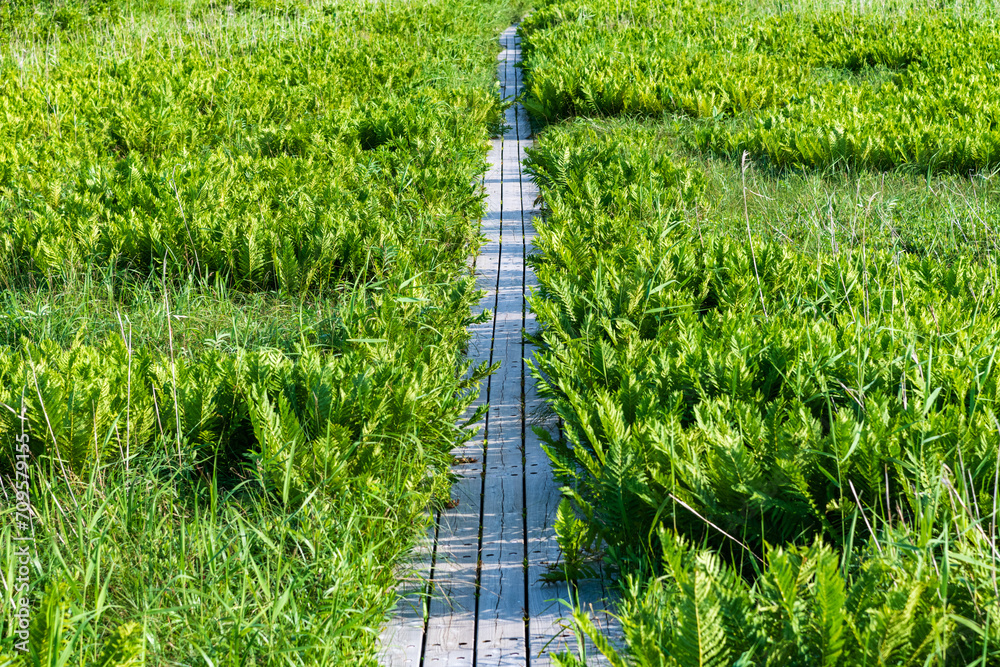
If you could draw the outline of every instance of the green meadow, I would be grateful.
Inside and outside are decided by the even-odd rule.
[[[567,497],[558,529],[569,577],[591,577],[599,561],[619,582],[624,647],[613,648],[581,613],[576,624],[615,665],[985,665],[1000,664],[996,498],[1000,474],[1000,422],[997,417],[999,156],[995,89],[999,83],[996,8],[988,3],[891,3],[558,0],[542,3],[524,23],[527,107],[541,131],[528,162],[545,199],[534,264],[541,285],[532,302],[541,325],[535,375],[563,430],[546,445]],[[579,665],[585,656],[565,653],[560,664]]]
[[[478,247],[487,138],[500,126],[503,108],[495,81],[496,35],[516,17],[510,4],[491,2],[348,2],[244,0],[75,0],[7,3],[0,9],[0,411],[0,515],[0,606],[14,611],[23,596],[31,606],[26,653],[16,617],[4,613],[0,663],[16,665],[292,665],[375,664],[379,628],[394,601],[399,569],[427,520],[426,508],[449,499],[450,448],[470,436],[464,419],[486,368],[470,368],[464,356],[471,306],[479,297],[465,261]],[[25,588],[20,552],[29,546]]]
[[[491,370],[464,359],[477,291],[466,260],[478,250],[487,139],[504,124],[496,72],[497,35],[527,7],[483,0],[15,0],[0,7],[0,602],[16,612],[26,600],[31,622],[2,616],[0,665],[291,665],[376,664],[378,631],[394,602],[397,582],[431,509],[449,502],[451,448],[470,437],[478,381]],[[561,428],[544,439],[565,497],[555,528],[564,553],[556,576],[577,580],[603,572],[617,581],[624,646],[611,646],[581,612],[574,624],[614,666],[1000,665],[997,498],[1000,493],[1000,266],[1000,25],[992,2],[844,2],[832,0],[540,0],[522,23],[526,106],[539,132],[526,164],[543,192],[532,265],[537,275],[534,375]],[[566,652],[556,663],[582,665],[594,656]]]

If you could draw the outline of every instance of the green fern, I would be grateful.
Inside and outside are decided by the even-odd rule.
[[[97,667],[139,667],[144,664],[144,634],[141,626],[135,623],[128,623],[116,628],[106,640],[97,661]]]

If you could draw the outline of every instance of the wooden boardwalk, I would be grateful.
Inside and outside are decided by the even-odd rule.
[[[559,601],[570,599],[566,584],[545,584],[540,578],[559,557],[553,526],[560,495],[552,477],[550,465],[531,426],[556,427],[539,421],[540,401],[524,361],[534,353],[521,331],[535,329],[534,316],[527,307],[525,297],[537,282],[523,260],[533,249],[536,186],[520,169],[532,133],[525,110],[518,103],[507,110],[508,131],[493,142],[484,184],[487,195],[487,212],[481,226],[486,242],[474,266],[479,287],[487,292],[480,306],[492,312],[492,319],[473,327],[468,356],[476,363],[501,361],[499,370],[484,382],[477,405],[490,404],[478,437],[454,452],[459,463],[455,468],[458,478],[451,495],[458,503],[454,509],[440,512],[414,567],[408,590],[382,635],[382,662],[389,667],[416,666],[432,667],[529,665],[537,667],[550,665],[548,653],[574,649],[574,638],[561,624],[569,609]],[[520,93],[520,45],[514,26],[503,32],[497,72],[505,99],[513,100]],[[592,606],[598,626],[607,626],[609,618],[602,605],[605,595],[600,580],[580,583],[580,601]]]

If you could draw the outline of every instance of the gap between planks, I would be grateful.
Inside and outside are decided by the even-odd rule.
[[[413,563],[394,616],[382,631],[381,663],[389,667],[420,666],[428,667],[528,665],[546,667],[552,663],[548,653],[574,649],[574,637],[563,625],[569,593],[566,583],[546,584],[541,577],[559,557],[553,526],[560,497],[548,459],[531,427],[537,424],[554,432],[556,424],[540,419],[545,413],[524,359],[535,353],[521,333],[536,327],[525,297],[538,282],[524,260],[533,250],[536,185],[522,173],[525,148],[531,145],[531,130],[526,111],[516,102],[506,110],[507,131],[493,141],[483,185],[487,196],[487,212],[480,225],[484,244],[473,264],[478,287],[486,292],[479,306],[493,317],[470,328],[469,358],[474,364],[500,361],[500,369],[485,381],[473,410],[488,402],[489,407],[479,434],[453,452],[459,461],[451,497],[459,502],[454,509],[439,512]],[[520,92],[520,41],[513,26],[503,32],[497,70],[503,98],[513,102]],[[594,621],[615,636],[616,630],[606,609],[604,587],[598,582],[582,582],[579,591],[582,606],[593,609]]]

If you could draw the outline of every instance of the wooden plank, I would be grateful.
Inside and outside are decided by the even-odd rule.
[[[520,448],[520,386],[513,393],[514,403],[506,401],[490,408],[491,430],[487,453],[487,481],[484,500],[482,554],[479,618],[477,642],[477,666],[526,664],[524,580],[523,466]]]
[[[501,367],[493,381],[489,413],[489,436],[486,457],[486,483],[484,488],[477,663],[482,666],[521,664],[526,662],[524,591],[524,498],[521,423],[521,299],[506,298],[507,307],[497,307],[497,327],[494,338],[494,359],[501,360]]]
[[[501,150],[500,215],[499,241],[501,249],[493,344],[494,359],[502,362],[497,374],[492,380],[488,421],[489,431],[486,455],[486,482],[484,488],[479,609],[476,660],[477,666],[522,665],[527,662],[524,613],[524,528],[523,463],[521,451],[521,330],[523,315],[523,245],[519,239],[520,211],[518,192],[520,171],[516,163],[516,146],[511,146],[509,130],[504,136]],[[500,69],[506,97],[515,95],[513,62],[507,61]],[[514,109],[507,109],[507,123],[514,121]],[[509,38],[513,31],[507,30],[504,37]]]
[[[435,532],[435,526],[432,521],[424,540],[416,547],[414,561],[399,590],[400,597],[397,603],[393,614],[383,628],[380,636],[381,652],[379,658],[380,663],[389,667],[417,667],[420,663],[424,632],[428,585],[431,574],[432,556]]]
[[[551,466],[538,438],[531,429],[532,425],[547,426],[546,422],[532,418],[541,405],[533,390],[534,382],[530,386],[526,384],[526,416],[527,420],[525,437],[527,550],[528,554],[528,578],[529,642],[532,667],[551,665],[549,653],[569,650],[573,641],[572,633],[565,629],[562,622],[568,611],[562,601],[569,600],[569,590],[565,582],[546,583],[543,578],[559,560],[559,548],[555,538],[554,525],[560,495],[552,476]]]
[[[464,475],[453,489],[453,497],[458,498],[459,504],[454,510],[442,512],[438,530],[437,552],[433,577],[423,665],[452,666],[471,666],[473,662],[476,603],[476,563],[478,554],[479,526],[479,494],[476,482],[480,476],[479,470],[470,475]]]
[[[482,429],[467,444],[452,451],[458,463],[452,468],[457,477],[450,495],[456,507],[439,512],[434,566],[431,579],[430,596],[422,665],[471,666],[473,661],[476,603],[476,570],[478,558],[480,513],[485,434]],[[492,335],[492,322],[487,322],[473,327],[474,345],[470,345],[469,355],[475,365],[489,360],[491,352],[489,341]],[[470,408],[471,412],[487,402],[488,386],[481,386],[479,395]]]
[[[477,594],[477,568],[479,549],[480,519],[485,439],[485,427],[463,447],[457,448],[452,452],[460,461],[453,469],[457,477],[452,489],[452,501],[457,503],[456,507],[440,512],[426,636],[423,664],[444,667],[473,665],[475,647],[473,638],[475,633]],[[491,358],[492,320],[472,327],[473,336],[469,348],[469,355],[476,365]],[[489,383],[488,379],[472,407],[476,408],[488,401]],[[487,293],[480,305],[487,309],[493,306]]]

